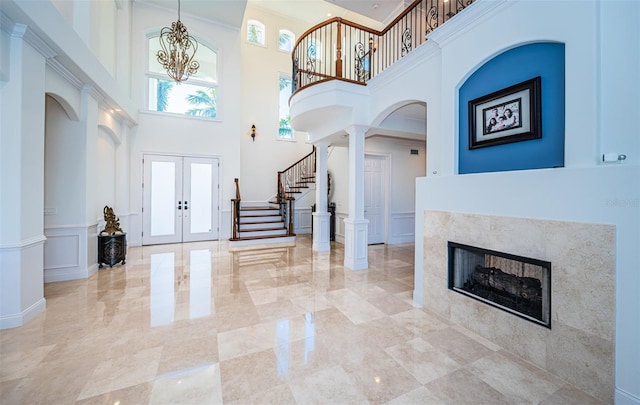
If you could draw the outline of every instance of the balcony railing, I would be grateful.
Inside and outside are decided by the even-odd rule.
[[[364,84],[373,77],[425,42],[428,34],[471,4],[475,0],[416,0],[382,31],[377,31],[341,18],[333,18],[317,25],[305,32],[296,43],[292,53],[293,65],[293,92],[314,84],[330,80],[341,80],[355,83]]]

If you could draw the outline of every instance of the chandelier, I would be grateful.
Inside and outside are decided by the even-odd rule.
[[[162,28],[160,35],[160,45],[162,49],[157,52],[157,60],[167,72],[168,76],[177,82],[186,81],[190,75],[195,74],[200,66],[198,62],[193,59],[197,50],[198,44],[196,40],[188,34],[187,28],[180,20],[180,0],[178,0],[178,20],[171,24],[171,28],[167,27]]]

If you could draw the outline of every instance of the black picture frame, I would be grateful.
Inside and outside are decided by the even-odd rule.
[[[528,80],[469,101],[469,149],[473,149],[541,138],[541,76]]]

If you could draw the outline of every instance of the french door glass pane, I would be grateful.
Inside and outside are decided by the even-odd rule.
[[[211,232],[212,216],[212,208],[213,204],[212,197],[212,164],[191,163],[191,182],[190,186],[191,196],[191,201],[189,201],[190,221],[191,234],[206,232]]]
[[[175,185],[176,181],[175,176],[176,170],[175,163],[169,162],[153,161],[151,171],[151,201],[150,226],[151,236],[171,235],[175,234],[175,206],[174,208],[176,194]]]

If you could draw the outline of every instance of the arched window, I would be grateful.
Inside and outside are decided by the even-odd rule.
[[[199,61],[200,66],[196,74],[190,76],[188,80],[178,84],[168,77],[165,70],[157,60],[157,52],[159,48],[158,36],[148,38],[148,63],[147,67],[148,93],[148,109],[152,111],[164,112],[211,118],[217,118],[217,104],[218,98],[217,91],[219,83],[218,76],[218,64],[216,51],[199,41],[195,60]]]
[[[284,51],[291,52],[295,41],[295,37],[293,33],[287,30],[283,29],[279,31],[279,49]]]
[[[260,22],[256,20],[248,20],[247,25],[247,41],[253,43],[261,45],[265,45],[265,26]]]

